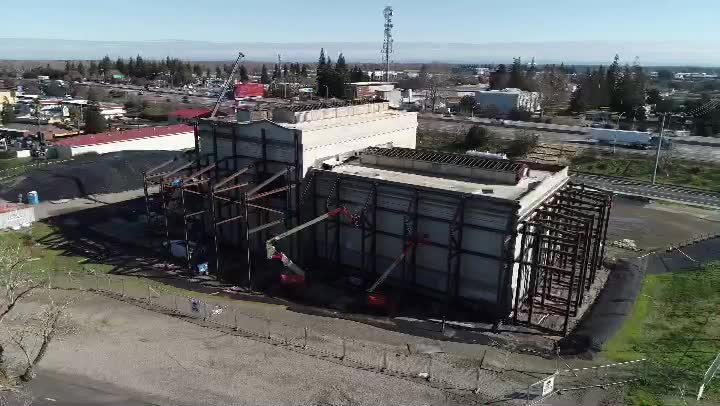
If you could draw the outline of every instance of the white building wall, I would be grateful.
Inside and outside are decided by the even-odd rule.
[[[96,153],[100,154],[131,150],[149,150],[147,151],[160,150],[177,151],[191,149],[195,147],[194,134],[191,132],[175,134],[164,136],[151,137],[131,140],[92,145],[67,147],[69,146],[57,146],[58,157],[64,159],[87,153]]]

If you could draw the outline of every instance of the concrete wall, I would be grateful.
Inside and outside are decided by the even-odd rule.
[[[84,146],[56,146],[58,157],[64,159],[74,156],[86,153],[96,153],[100,154],[131,150],[146,150],[150,151],[157,150],[177,151],[191,149],[195,147],[194,135],[191,131],[184,133],[174,134],[163,136],[151,137],[139,139]]]
[[[15,227],[19,227],[24,225],[33,223],[36,220],[34,207],[25,206],[19,208],[16,210],[0,213],[0,229],[7,229]]]

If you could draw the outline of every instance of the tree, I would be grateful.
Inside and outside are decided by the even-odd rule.
[[[85,124],[84,129],[85,133],[91,134],[95,133],[99,133],[103,132],[107,130],[107,123],[104,117],[100,113],[100,106],[96,103],[90,103],[85,112]]]
[[[524,68],[523,68],[520,57],[514,58],[512,67],[511,68],[509,76],[509,80],[507,86],[511,88],[515,88],[523,90],[527,90],[528,85],[527,84]]]
[[[269,78],[268,71],[266,65],[263,64],[262,67],[261,71],[260,82],[263,84],[269,84],[271,81],[270,76]]]
[[[287,79],[289,76],[289,72],[288,65],[286,64],[284,64],[283,69],[283,78]]]
[[[308,76],[308,69],[307,65],[303,64],[301,70],[301,76],[307,78]]]
[[[465,138],[464,143],[465,147],[469,149],[477,150],[482,149],[487,149],[490,145],[493,138],[492,134],[486,127],[482,127],[477,125],[473,125],[468,131]]]
[[[88,74],[91,78],[96,77],[96,76],[98,73],[98,65],[96,61],[91,61],[89,65]]]
[[[652,88],[647,90],[647,98],[646,100],[648,104],[656,105],[662,101],[662,96],[661,98],[660,91],[656,88]]]
[[[221,66],[216,66],[215,72],[215,76],[218,78],[221,78],[222,76],[222,71],[220,67]]]
[[[365,80],[365,75],[363,71],[358,67],[354,66],[350,72],[350,74],[349,78],[350,82],[361,82]]]
[[[439,97],[440,83],[436,76],[432,76],[434,77],[429,77],[426,81],[426,85],[425,89],[426,93],[426,102],[429,101],[432,112],[436,111],[437,104]]]
[[[80,61],[77,66],[77,70],[80,74],[80,75],[84,76],[86,72],[85,66],[84,65],[82,61]]]
[[[201,77],[203,75],[203,71],[201,66],[199,64],[195,64],[193,67],[193,72],[197,77]]]
[[[241,65],[240,68],[240,74],[239,72],[240,77],[240,81],[245,83],[250,81],[248,80],[250,80],[246,69],[244,65]]]
[[[47,275],[44,270],[31,269],[31,256],[19,247],[12,247],[5,243],[0,246],[0,295],[3,299],[0,308],[0,322],[6,332],[0,342],[0,391],[5,392],[17,390],[21,381],[26,382],[34,378],[34,369],[46,354],[53,339],[66,331],[64,320],[71,302],[67,300],[59,303],[53,295],[49,285]],[[30,296],[46,293],[48,303],[37,310],[29,310],[17,311],[17,306]],[[20,353],[9,358],[23,361],[11,370],[5,358],[11,348],[17,348]],[[12,373],[19,366],[22,372],[17,377]],[[0,394],[4,404],[5,394]],[[12,320],[7,323],[6,318]]]
[[[536,149],[539,144],[539,136],[522,131],[519,136],[512,140],[506,147],[504,152],[510,157],[517,158],[525,157]]]
[[[12,105],[7,97],[3,97],[2,107],[2,111],[0,117],[1,122],[6,125],[11,123],[15,121],[15,115],[14,106]]]
[[[505,64],[499,64],[495,72],[491,73],[489,81],[490,89],[493,90],[501,90],[507,88],[509,83],[510,77]]]
[[[546,66],[540,78],[537,83],[543,109],[553,111],[557,109],[559,105],[566,102],[568,98],[568,83],[566,75],[559,69],[553,65],[551,66]]]
[[[274,65],[273,76],[273,80],[280,80],[281,78],[281,70],[278,64],[276,64]]]
[[[467,96],[463,96],[460,100],[459,105],[462,110],[462,111],[469,112],[473,112],[476,105],[476,101],[474,96],[466,95]]]
[[[658,80],[665,81],[669,81],[674,79],[674,73],[671,71],[667,69],[662,69],[658,71]]]

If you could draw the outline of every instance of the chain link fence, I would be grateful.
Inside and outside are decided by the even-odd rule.
[[[318,332],[307,326],[303,327],[251,314],[228,300],[206,294],[187,295],[186,291],[147,279],[97,273],[99,274],[73,274],[50,281],[53,288],[91,292],[109,297],[153,311],[162,313],[229,334],[243,337],[347,366],[411,380],[444,389],[459,391],[476,395],[485,401],[515,400],[524,405],[529,385],[547,376],[553,375],[557,371],[519,371],[513,360],[517,354],[497,344],[484,351],[480,359],[458,365],[457,358],[440,353],[420,353],[400,352],[397,347],[373,345],[346,337]],[[558,372],[560,376],[577,377],[579,369],[574,369],[565,363],[568,369]]]

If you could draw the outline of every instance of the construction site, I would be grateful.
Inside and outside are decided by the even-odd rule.
[[[479,156],[416,149],[417,113],[393,110],[383,102],[335,105],[299,104],[273,111],[273,120],[231,121],[216,118],[200,120],[195,129],[195,158],[181,165],[173,160],[147,171],[143,178],[148,220],[166,246],[180,243],[188,274],[205,275],[251,290],[277,292],[292,299],[342,311],[389,314],[406,314],[527,327],[559,335],[567,335],[604,283],[603,261],[612,194],[571,182],[567,167]]]

